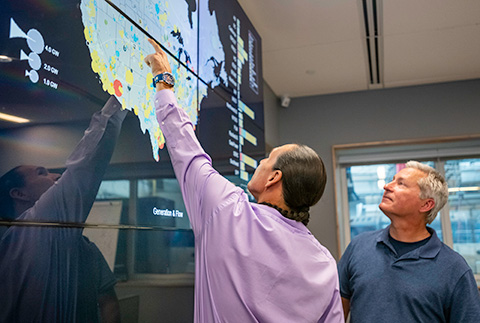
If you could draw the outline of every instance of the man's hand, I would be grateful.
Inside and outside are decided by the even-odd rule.
[[[171,73],[171,68],[167,58],[167,55],[155,41],[149,38],[148,40],[155,50],[155,53],[146,56],[144,60],[146,64],[150,67],[152,71],[152,75],[155,76],[162,73],[167,72]],[[171,89],[172,87],[162,82],[158,82],[156,86],[157,91],[164,89]]]

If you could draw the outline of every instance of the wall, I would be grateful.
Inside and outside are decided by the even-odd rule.
[[[278,110],[282,108],[279,105],[279,99],[275,95],[268,84],[264,82],[264,99],[265,133],[265,137],[266,149],[267,153],[275,147],[279,145],[279,138],[278,115]]]
[[[132,296],[138,296],[138,323],[160,322],[165,323],[188,323],[193,322],[194,300],[193,286],[165,287],[141,284],[127,283],[125,284],[119,283],[116,288],[117,295],[120,300]],[[133,308],[132,312],[136,312]]]
[[[390,140],[416,139],[475,134],[480,134],[480,79],[466,81],[409,87],[307,97],[292,99],[290,106],[286,109],[278,108],[278,115],[280,134],[279,143],[298,142],[309,145],[318,152],[326,164],[328,179],[326,191],[319,203],[311,210],[312,217],[309,227],[313,234],[331,251],[334,256],[338,258],[337,233],[334,194],[332,157],[331,150],[333,145]]]

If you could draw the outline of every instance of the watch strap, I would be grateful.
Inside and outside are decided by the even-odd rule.
[[[155,89],[157,83],[162,82],[163,82],[168,85],[174,86],[175,81],[173,76],[172,74],[168,72],[163,72],[165,73],[161,73],[153,77],[152,84]]]

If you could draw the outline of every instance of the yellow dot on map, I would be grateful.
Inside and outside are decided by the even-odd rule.
[[[91,65],[92,69],[95,73],[99,73],[100,69],[99,63],[100,59],[99,60],[98,52],[97,51],[93,51],[91,54],[92,60]]]
[[[131,70],[127,68],[126,73],[125,79],[128,84],[132,85],[133,83],[133,74]]]
[[[94,60],[92,60],[91,65],[92,69],[95,73],[99,73],[97,72],[99,71],[97,62]]]
[[[120,29],[122,30],[119,30],[119,35],[120,33],[121,38],[124,38],[124,30]]]
[[[147,108],[144,103],[143,105],[142,103],[142,107],[144,111],[144,115],[147,119],[153,111],[152,106],[149,105]]]
[[[159,24],[163,27],[164,27],[167,21],[168,17],[166,13],[159,15]]]
[[[90,17],[95,17],[96,13],[94,2],[95,1],[90,1],[90,2],[87,6],[87,7],[89,10],[88,14],[89,14]]]
[[[115,92],[115,90],[112,82],[109,82],[108,85],[107,92],[111,95],[113,95]]]
[[[148,72],[145,81],[146,79],[146,83],[147,87],[153,87],[152,82],[153,76],[151,72]]]
[[[89,27],[85,27],[84,30],[85,39],[89,42],[93,41],[92,40],[92,33],[90,31]]]

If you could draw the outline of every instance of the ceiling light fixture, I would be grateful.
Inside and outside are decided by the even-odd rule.
[[[4,55],[0,55],[0,63],[8,63],[13,61],[14,59],[14,58]]]
[[[10,122],[21,123],[27,123],[31,121],[28,119],[23,118],[7,114],[1,113],[0,114],[0,119],[5,120]]]
[[[452,192],[457,192],[464,191],[462,192],[469,191],[479,191],[480,189],[480,187],[452,187],[454,188],[450,188],[447,190],[451,193]]]

